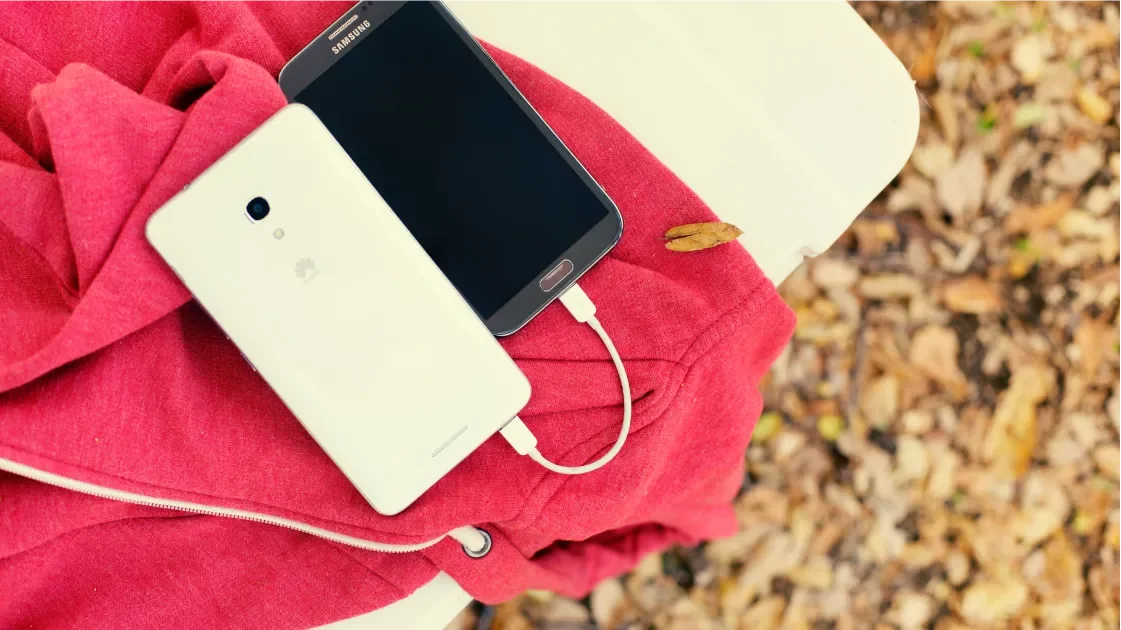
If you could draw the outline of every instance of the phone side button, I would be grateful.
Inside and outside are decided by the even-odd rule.
[[[562,280],[572,273],[574,266],[570,260],[565,259],[545,275],[539,282],[539,286],[543,291],[548,292],[555,288]]]
[[[249,366],[254,372],[258,371],[254,365],[243,352],[240,352],[241,356],[245,362],[249,365]]]

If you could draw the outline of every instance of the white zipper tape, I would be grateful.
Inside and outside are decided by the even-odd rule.
[[[151,507],[258,522],[288,528],[335,542],[367,550],[390,553],[403,553],[419,551],[437,544],[446,537],[451,537],[461,544],[468,555],[474,558],[483,557],[491,548],[491,539],[488,533],[472,526],[459,527],[438,538],[424,542],[406,545],[382,543],[354,537],[290,519],[243,510],[211,506],[178,500],[157,498],[99,486],[43,471],[0,457],[0,469],[16,475],[68,490],[102,498]]]

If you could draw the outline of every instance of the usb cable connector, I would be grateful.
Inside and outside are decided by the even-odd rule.
[[[514,417],[500,432],[518,454],[528,456],[547,469],[560,474],[577,475],[597,470],[612,460],[622,449],[629,433],[632,412],[631,397],[629,382],[622,360],[610,338],[596,317],[596,306],[577,284],[573,284],[559,299],[576,321],[588,324],[597,334],[605,346],[618,372],[623,396],[623,420],[619,436],[609,451],[597,461],[579,466],[563,466],[546,459],[537,449],[537,439],[520,418]]]
[[[520,418],[516,416],[500,430],[502,436],[514,449],[520,455],[527,455],[532,451],[536,449],[537,439]]]
[[[564,305],[577,322],[582,323],[586,323],[594,317],[596,313],[596,308],[594,304],[591,300],[578,284],[574,284],[559,297],[559,301]]]

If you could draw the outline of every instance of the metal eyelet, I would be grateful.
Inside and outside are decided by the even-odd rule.
[[[464,545],[462,547],[465,553],[470,557],[474,559],[482,558],[488,554],[492,547],[492,539],[490,535],[487,531],[480,528],[477,529],[484,539],[484,543],[481,549],[477,550],[473,550]]]

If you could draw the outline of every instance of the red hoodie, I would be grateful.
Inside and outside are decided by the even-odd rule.
[[[732,533],[737,527],[730,503],[742,483],[742,456],[762,403],[754,385],[792,333],[792,316],[748,254],[737,243],[690,255],[666,251],[661,234],[677,224],[714,220],[711,210],[608,116],[579,95],[524,61],[489,47],[504,70],[619,205],[627,228],[619,245],[581,281],[625,360],[633,384],[634,420],[627,446],[607,468],[580,477],[555,476],[493,437],[400,516],[374,513],[206,316],[143,239],[142,226],[155,209],[282,105],[285,101],[273,78],[285,62],[350,4],[3,4],[0,22],[0,627],[238,626],[272,628],[316,625],[368,611],[403,597],[443,570],[483,602],[498,602],[530,587],[581,597],[600,579],[625,571],[646,552]],[[547,456],[568,466],[595,459],[615,441],[621,410],[620,390],[611,362],[594,333],[554,305],[503,344],[533,384],[533,398],[522,414]],[[367,543],[411,544],[431,540],[465,524],[489,530],[495,546],[483,559],[471,559],[451,538],[410,554],[369,551]],[[113,494],[152,504],[182,501],[226,514],[218,517],[88,495]],[[83,486],[83,494],[32,480]]]

